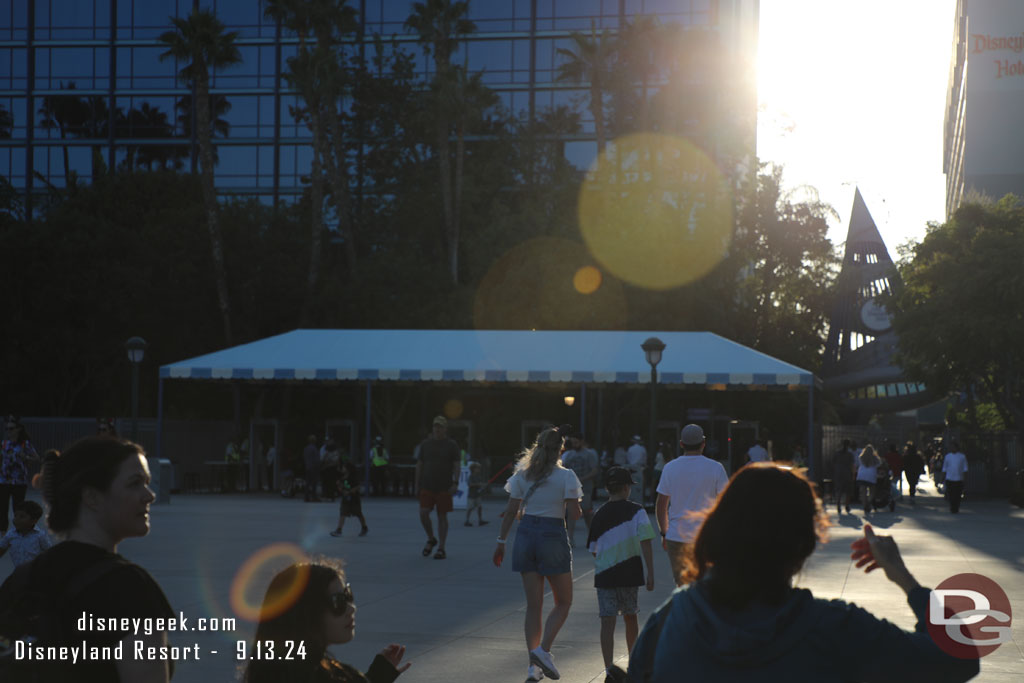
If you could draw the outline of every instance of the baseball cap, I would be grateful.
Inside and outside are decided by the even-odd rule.
[[[642,442],[643,440],[641,436],[637,434],[632,437],[632,441],[637,442]]]
[[[444,416],[438,415],[433,420],[433,424],[442,426],[447,427],[447,420]]]
[[[619,466],[613,466],[606,471],[605,478],[606,486],[618,486],[632,484],[632,477],[630,471],[623,467]]]
[[[688,424],[683,429],[681,433],[681,443],[685,446],[698,446],[704,441],[705,435],[702,428],[696,424]]]

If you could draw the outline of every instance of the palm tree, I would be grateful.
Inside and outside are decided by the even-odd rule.
[[[301,324],[306,326],[315,293],[322,258],[324,177],[323,162],[329,155],[324,128],[324,108],[322,98],[324,90],[321,76],[324,59],[314,53],[322,50],[321,45],[312,51],[304,46],[298,51],[297,55],[288,59],[289,71],[285,77],[306,104],[305,108],[292,108],[291,115],[299,120],[306,119],[312,134],[312,159],[310,177],[311,226],[310,259],[307,271],[307,288],[300,315]]]
[[[338,104],[350,82],[340,63],[340,56],[336,51],[341,37],[354,34],[358,28],[355,11],[346,5],[346,0],[268,0],[265,13],[296,34],[300,39],[299,56],[304,73],[296,74],[299,82],[293,84],[308,105],[303,111],[309,119],[314,148],[314,162],[320,161],[317,173],[325,174],[329,180],[332,197],[339,223],[338,229],[343,238],[349,277],[354,273],[357,262],[356,242],[350,212],[350,198],[344,136],[341,126]],[[315,39],[315,46],[308,45],[311,38]]]
[[[82,99],[73,95],[52,95],[43,97],[38,113],[43,118],[40,122],[40,127],[46,130],[58,130],[62,141],[70,135],[77,136],[81,131],[88,116],[88,109]],[[62,148],[65,182],[65,186],[69,188],[72,184],[68,148],[65,144]],[[76,84],[72,81],[66,84],[60,83],[60,90],[74,90]]]
[[[144,101],[138,109],[132,109],[128,112],[129,138],[156,139],[171,139],[173,131],[167,113]],[[133,166],[144,167],[148,170],[153,170],[153,163],[158,163],[161,169],[166,168],[168,163],[177,160],[177,146],[148,144],[139,146],[135,155],[131,148],[128,157],[128,163],[129,169]]]
[[[428,0],[414,3],[412,13],[405,22],[406,30],[418,33],[424,54],[433,56],[435,66],[434,93],[444,92],[450,88],[448,83],[453,77],[451,73],[451,57],[462,38],[476,30],[475,24],[468,19],[468,1]],[[450,151],[451,120],[449,114],[449,106],[440,98],[435,97],[434,126],[436,152],[439,166],[443,213],[449,260],[449,268],[453,283],[458,283],[458,250],[459,230],[453,196]]]
[[[458,264],[458,246],[461,240],[461,209],[464,180],[465,138],[469,128],[481,118],[484,112],[498,102],[498,97],[482,83],[482,72],[470,75],[462,66],[451,66],[444,76],[434,80],[434,94],[439,108],[454,125],[455,139],[452,212],[451,224],[448,229],[448,258],[453,280],[457,282]]]
[[[662,38],[663,32],[654,17],[642,16],[622,27],[618,35],[618,58],[623,68],[620,72],[625,78],[625,82],[620,84],[624,92],[634,93],[635,83],[639,82],[641,87],[636,109],[638,113],[634,122],[634,128],[646,133],[650,127],[648,92],[651,80],[656,78],[659,70],[658,65],[662,60],[663,43]]]
[[[232,108],[232,104],[225,96],[217,94],[211,94],[209,98],[209,116],[211,133],[213,138],[228,138],[230,131],[230,124],[224,117]],[[174,107],[178,112],[176,120],[181,132],[181,136],[188,139],[192,138],[192,125],[194,117],[193,98],[191,94],[184,94],[175,103]],[[219,157],[216,144],[212,146],[213,167],[219,163]],[[179,147],[177,157],[181,158],[189,156],[188,147]]]
[[[175,30],[165,32],[158,38],[168,49],[160,55],[161,60],[170,59],[186,63],[179,71],[179,77],[191,86],[196,96],[196,130],[199,144],[203,194],[219,306],[221,313],[226,345],[231,343],[231,316],[222,241],[218,220],[218,209],[214,181],[214,158],[212,140],[211,111],[209,86],[211,69],[222,69],[241,62],[241,55],[235,44],[237,32],[226,32],[224,26],[210,10],[195,10],[186,18],[170,17]]]
[[[575,32],[570,35],[575,49],[558,48],[557,53],[567,60],[558,67],[557,81],[568,81],[579,84],[588,83],[590,109],[594,122],[599,154],[605,152],[607,140],[604,106],[604,96],[613,79],[618,42],[608,30],[603,30],[599,35],[592,21],[590,35]]]

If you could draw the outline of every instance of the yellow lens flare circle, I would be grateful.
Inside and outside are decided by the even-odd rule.
[[[464,408],[463,403],[458,399],[450,399],[445,402],[443,409],[445,416],[449,419],[457,419],[462,416]]]
[[[621,282],[612,278],[606,278],[595,265],[584,244],[561,238],[543,237],[528,240],[513,247],[495,261],[482,279],[475,296],[473,313],[475,329],[499,329],[553,330],[574,329],[620,329],[627,323],[627,303]]]
[[[301,595],[305,588],[309,577],[309,567],[296,573],[295,581],[284,590],[271,595],[264,596],[265,587],[269,584],[268,572],[279,570],[291,564],[308,562],[308,556],[299,546],[288,543],[277,543],[261,549],[255,553],[243,563],[232,582],[230,593],[230,600],[233,611],[241,618],[252,621],[257,621],[271,619],[281,614],[291,607]]]
[[[733,235],[733,193],[726,178],[708,155],[687,139],[643,132],[615,140],[592,166],[580,191],[578,211],[582,237],[594,259],[609,272],[625,282],[652,290],[664,290],[692,283],[710,272],[727,253]]]
[[[600,270],[593,266],[584,266],[576,271],[573,277],[573,287],[579,293],[587,295],[592,294],[600,288],[602,281],[602,276]]]

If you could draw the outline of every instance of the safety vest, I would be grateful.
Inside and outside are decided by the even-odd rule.
[[[460,460],[461,460],[460,464],[463,468],[467,465],[468,459],[468,452],[464,449],[460,449]]]
[[[385,466],[389,464],[388,456],[386,450],[383,446],[375,446],[371,451],[372,455],[371,464],[375,467]]]

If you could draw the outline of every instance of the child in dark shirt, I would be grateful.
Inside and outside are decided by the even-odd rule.
[[[484,490],[486,487],[486,481],[481,471],[480,463],[473,461],[469,462],[470,473],[465,526],[473,526],[470,520],[472,511],[475,509],[477,512],[479,526],[483,526],[490,523],[482,518],[482,506],[481,501]]]
[[[601,628],[600,640],[606,671],[612,666],[614,659],[613,653],[614,633],[618,614],[622,614],[626,632],[627,652],[631,651],[638,635],[638,587],[646,584],[646,590],[652,591],[654,587],[652,540],[655,535],[647,513],[641,506],[628,500],[632,483],[631,473],[625,468],[616,466],[608,469],[605,479],[610,501],[595,512],[587,539],[588,548],[596,558],[594,584],[597,590]],[[646,581],[644,574],[644,564],[646,564]]]
[[[334,537],[341,537],[346,517],[357,517],[361,523],[362,527],[359,536],[365,536],[368,532],[368,527],[361,508],[361,500],[358,477],[351,462],[343,461],[336,484],[340,497],[340,503],[339,518],[337,528],[329,534]]]

